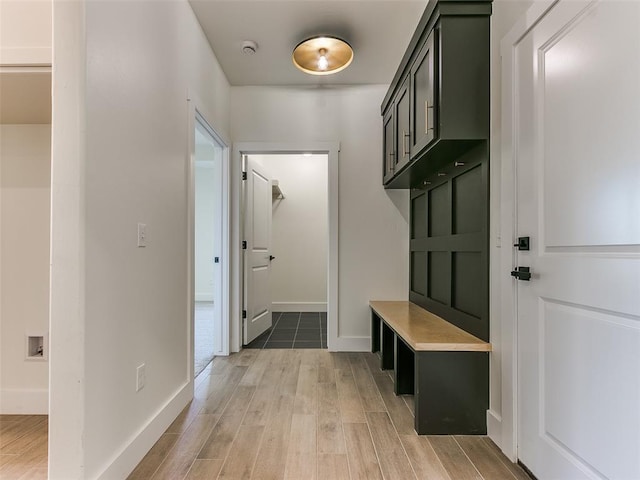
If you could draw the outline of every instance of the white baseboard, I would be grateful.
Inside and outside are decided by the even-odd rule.
[[[327,312],[327,303],[309,302],[272,302],[272,311],[275,312]]]
[[[199,292],[201,293],[196,292],[194,295],[194,300],[197,302],[213,302],[214,300],[214,295],[213,293],[205,292]]]
[[[2,389],[0,392],[0,414],[30,414],[34,415],[49,414],[48,393],[48,389]]]
[[[354,336],[350,337],[342,336],[344,337],[328,338],[328,350],[338,352],[371,352],[371,339],[369,336],[363,337],[356,337]]]
[[[42,47],[18,47],[10,48],[4,47],[0,49],[0,57],[1,61],[0,65],[9,66],[19,66],[23,67],[34,66],[51,66],[52,62],[52,48]]]
[[[502,448],[502,416],[491,410],[487,410],[487,434],[491,439],[498,447]]]
[[[102,473],[95,478],[106,480],[118,478],[126,478],[131,473],[146,454],[193,397],[193,381],[187,383],[177,391],[173,397],[152,416],[146,425],[139,430],[130,440],[125,443],[119,453],[115,455],[106,467],[102,469]]]

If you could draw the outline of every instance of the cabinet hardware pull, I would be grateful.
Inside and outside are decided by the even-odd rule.
[[[428,100],[426,100],[425,103],[425,134],[429,134],[429,130],[433,130],[433,127],[429,127],[429,109],[433,109],[433,106],[430,106]]]
[[[406,148],[406,138],[410,138],[410,133],[405,133],[407,132],[403,131],[403,135],[402,148],[403,152],[402,156],[403,158],[408,155],[409,151],[407,150],[410,150]]]

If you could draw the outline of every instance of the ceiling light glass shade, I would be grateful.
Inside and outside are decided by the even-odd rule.
[[[313,75],[327,75],[339,72],[347,68],[353,59],[353,51],[350,45],[346,42],[338,38],[329,36],[317,36],[305,40],[296,46],[293,52],[292,58],[295,66],[304,72]]]

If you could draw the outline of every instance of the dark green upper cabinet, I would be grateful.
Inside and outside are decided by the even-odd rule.
[[[421,186],[424,179],[480,143],[489,140],[490,116],[490,28],[491,0],[432,0],[428,4],[397,71],[382,105],[384,120],[385,156],[383,182],[386,188],[412,188]],[[389,118],[392,124],[394,143],[393,148],[387,140]]]
[[[411,156],[411,139],[410,116],[410,100],[409,77],[407,77],[400,88],[396,97],[395,108],[396,134],[396,149],[397,161],[395,170],[399,171],[409,163]]]
[[[395,171],[396,163],[395,143],[394,114],[393,106],[390,107],[383,118],[383,183],[386,183],[392,179]]]
[[[416,152],[420,152],[436,137],[437,115],[435,101],[435,33],[431,32],[421,49],[411,69],[410,77],[411,81],[411,113],[411,129],[412,149],[415,158]]]

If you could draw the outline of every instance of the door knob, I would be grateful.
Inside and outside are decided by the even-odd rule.
[[[517,267],[517,269],[513,271],[511,271],[511,275],[519,280],[526,281],[530,281],[532,275],[529,267]]]

